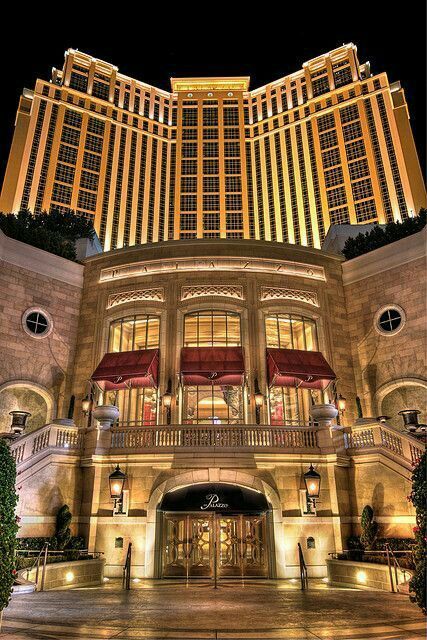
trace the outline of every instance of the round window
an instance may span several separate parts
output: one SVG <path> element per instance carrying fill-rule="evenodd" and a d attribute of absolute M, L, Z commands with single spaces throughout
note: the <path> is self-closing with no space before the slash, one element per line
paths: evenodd
<path fill-rule="evenodd" d="M 22 318 L 22 325 L 25 332 L 32 337 L 37 338 L 43 338 L 47 336 L 51 333 L 53 326 L 51 316 L 45 311 L 38 308 L 30 308 L 25 311 Z"/>
<path fill-rule="evenodd" d="M 402 308 L 396 305 L 388 305 L 390 306 L 383 307 L 376 313 L 375 320 L 375 326 L 378 332 L 388 336 L 396 334 L 403 328 L 405 321 L 405 314 Z"/>

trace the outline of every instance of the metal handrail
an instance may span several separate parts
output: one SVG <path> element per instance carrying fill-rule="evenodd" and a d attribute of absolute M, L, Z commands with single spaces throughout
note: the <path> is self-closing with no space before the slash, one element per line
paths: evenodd
<path fill-rule="evenodd" d="M 47 541 L 39 551 L 31 567 L 27 569 L 27 580 L 29 580 L 29 575 L 32 570 L 36 567 L 36 574 L 34 582 L 37 590 L 38 585 L 40 562 L 41 557 L 43 556 L 42 575 L 40 591 L 44 590 L 45 575 L 47 560 L 49 543 Z"/>
<path fill-rule="evenodd" d="M 305 590 L 308 589 L 308 573 L 304 558 L 302 549 L 300 543 L 298 543 L 299 561 L 300 570 L 301 590 Z"/>
<path fill-rule="evenodd" d="M 131 541 L 128 546 L 125 564 L 123 568 L 123 572 L 122 589 L 130 590 L 131 567 L 132 545 Z"/>

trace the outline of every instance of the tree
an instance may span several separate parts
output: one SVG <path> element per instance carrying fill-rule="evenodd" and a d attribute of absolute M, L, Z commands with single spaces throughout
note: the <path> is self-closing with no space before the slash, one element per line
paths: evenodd
<path fill-rule="evenodd" d="M 15 489 L 16 475 L 16 467 L 14 459 L 11 454 L 6 439 L 0 439 L 0 616 L 2 610 L 7 606 L 11 596 L 15 573 L 15 560 L 16 538 L 18 530 L 18 520 L 15 511 L 18 500 L 18 496 Z"/>
<path fill-rule="evenodd" d="M 374 519 L 374 514 L 373 509 L 370 505 L 366 505 L 363 509 L 361 517 L 361 523 L 362 533 L 360 537 L 360 541 L 362 545 L 365 549 L 370 549 L 375 541 L 378 531 L 378 523 Z"/>
<path fill-rule="evenodd" d="M 408 218 L 402 222 L 393 222 L 389 223 L 383 227 L 377 225 L 370 231 L 364 234 L 360 233 L 356 237 L 347 239 L 342 252 L 346 259 L 348 260 L 364 254 L 418 232 L 426 225 L 427 217 L 427 209 L 421 209 L 418 216 L 412 218 Z"/>
<path fill-rule="evenodd" d="M 426 577 L 427 565 L 426 561 L 427 547 L 427 502 L 426 453 L 425 451 L 414 469 L 412 477 L 412 490 L 409 499 L 415 507 L 416 513 L 416 521 L 417 525 L 414 529 L 415 539 L 416 543 L 414 551 L 415 572 L 409 584 L 411 595 L 411 600 L 416 603 L 422 609 L 424 613 L 427 613 L 426 593 Z"/>
<path fill-rule="evenodd" d="M 92 238 L 95 232 L 91 221 L 73 212 L 64 212 L 54 209 L 50 213 L 42 212 L 33 214 L 28 210 L 21 210 L 18 214 L 0 213 L 0 229 L 8 236 L 26 243 L 71 260 L 76 260 L 75 241 L 79 238 Z"/>
<path fill-rule="evenodd" d="M 62 550 L 69 544 L 71 537 L 71 531 L 69 527 L 72 519 L 72 515 L 68 506 L 69 505 L 63 505 L 59 510 L 57 514 L 56 521 L 56 532 L 54 538 L 56 543 L 55 548 Z"/>

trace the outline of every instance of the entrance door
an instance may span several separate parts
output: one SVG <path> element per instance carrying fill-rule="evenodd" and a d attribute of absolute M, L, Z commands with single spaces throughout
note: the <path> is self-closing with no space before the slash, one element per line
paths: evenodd
<path fill-rule="evenodd" d="M 216 564 L 219 577 L 268 577 L 268 561 L 266 527 L 266 514 L 256 516 L 242 515 L 230 516 L 208 513 L 202 517 L 198 514 L 164 514 L 163 528 L 162 573 L 163 577 L 213 578 Z"/>

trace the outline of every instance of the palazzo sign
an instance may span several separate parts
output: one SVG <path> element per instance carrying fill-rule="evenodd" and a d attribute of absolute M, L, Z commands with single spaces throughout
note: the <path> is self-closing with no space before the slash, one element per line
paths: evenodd
<path fill-rule="evenodd" d="M 218 494 L 206 494 L 206 500 L 204 504 L 200 508 L 201 510 L 218 509 L 223 509 L 228 510 L 229 505 L 220 501 Z"/>
<path fill-rule="evenodd" d="M 270 508 L 265 497 L 261 492 L 248 488 L 226 483 L 205 483 L 191 485 L 166 493 L 159 507 L 160 511 L 193 513 L 202 512 L 207 513 L 232 514 L 247 513 L 257 514 L 266 512 Z"/>

